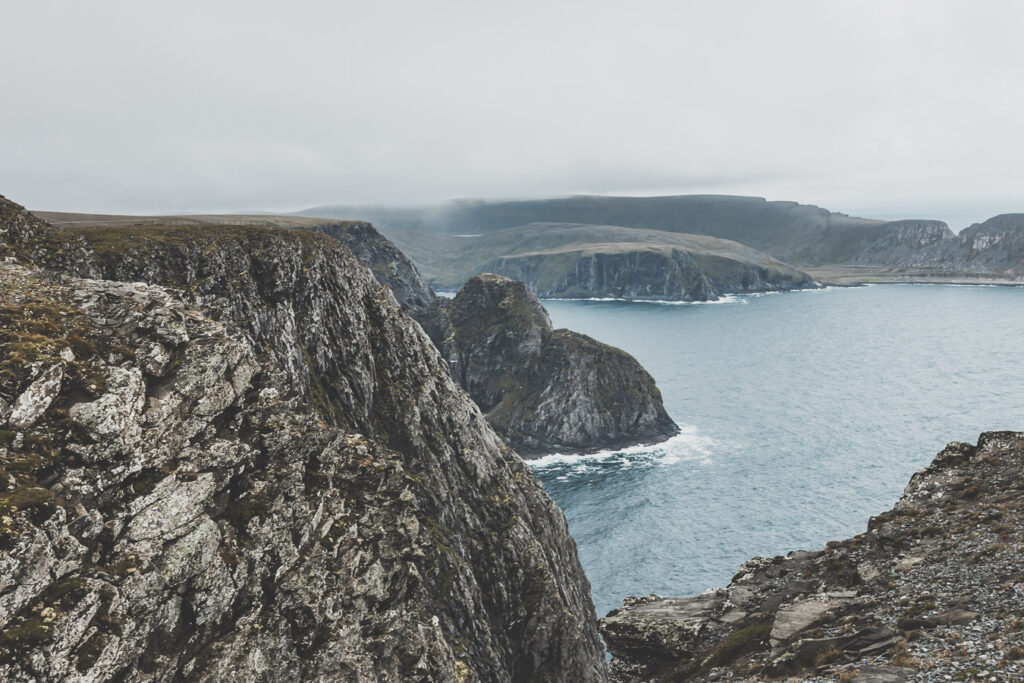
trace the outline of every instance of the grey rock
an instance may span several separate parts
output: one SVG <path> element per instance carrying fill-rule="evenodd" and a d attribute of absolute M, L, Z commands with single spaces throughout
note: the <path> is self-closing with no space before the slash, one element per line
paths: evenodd
<path fill-rule="evenodd" d="M 452 326 L 452 373 L 487 416 L 488 421 L 507 442 L 525 457 L 552 452 L 580 452 L 662 441 L 678 432 L 678 428 L 667 414 L 653 379 L 629 354 L 568 330 L 554 330 L 543 306 L 524 284 L 495 274 L 482 274 L 471 279 L 452 301 L 450 315 Z"/>
<path fill-rule="evenodd" d="M 1007 644 L 1020 642 L 1018 615 L 1024 610 L 1024 594 L 1012 588 L 1019 574 L 1018 544 L 1024 541 L 1024 507 L 1019 490 L 1024 468 L 1024 432 L 986 432 L 975 445 L 953 443 L 935 457 L 931 465 L 915 474 L 894 509 L 870 519 L 867 532 L 812 553 L 795 552 L 786 557 L 756 558 L 743 565 L 725 590 L 726 601 L 705 601 L 705 596 L 630 600 L 600 621 L 610 653 L 613 681 L 672 681 L 696 675 L 701 681 L 713 675 L 706 665 L 716 663 L 714 676 L 759 680 L 768 676 L 813 677 L 817 680 L 849 679 L 855 669 L 864 680 L 956 680 L 981 674 L 987 680 L 1018 680 L 1024 673 L 1017 648 L 1006 653 Z M 690 605 L 699 599 L 700 609 L 674 613 L 661 605 Z M 732 622 L 726 618 L 731 610 L 741 609 L 745 616 Z"/>
<path fill-rule="evenodd" d="M 0 498 L 0 640 L 0 680 L 438 680 L 604 680 L 605 666 L 588 589 L 565 519 L 518 456 L 502 444 L 476 407 L 454 383 L 425 333 L 344 246 L 327 237 L 268 228 L 156 228 L 54 236 L 44 231 L 19 245 L 49 272 L 0 266 L 0 296 L 14 316 L 25 301 L 66 312 L 53 323 L 80 339 L 74 364 L 49 409 L 25 433 L 15 482 Z M 170 356 L 156 375 L 148 358 L 155 342 Z"/>
<path fill-rule="evenodd" d="M 15 429 L 23 429 L 33 426 L 48 408 L 60 390 L 64 375 L 64 368 L 62 363 L 55 363 L 41 371 L 39 375 L 15 401 L 8 417 L 8 425 Z"/>
<path fill-rule="evenodd" d="M 853 683 L 901 683 L 910 679 L 915 672 L 904 668 L 889 666 L 877 666 L 867 665 L 859 668 L 859 674 L 852 679 Z"/>

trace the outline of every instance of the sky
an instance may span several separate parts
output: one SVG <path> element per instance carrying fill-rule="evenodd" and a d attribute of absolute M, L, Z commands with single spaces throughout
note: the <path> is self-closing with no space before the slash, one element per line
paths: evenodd
<path fill-rule="evenodd" d="M 117 213 L 290 211 L 323 204 L 415 205 L 459 198 L 527 198 L 585 194 L 741 194 L 809 203 L 852 214 L 884 218 L 926 217 L 946 220 L 956 229 L 998 213 L 1024 210 L 1024 40 L 1024 3 L 876 0 L 554 1 L 448 1 L 181 0 L 171 3 L 112 0 L 12 0 L 4 5 L 4 37 L 0 44 L 0 193 L 33 209 Z"/>

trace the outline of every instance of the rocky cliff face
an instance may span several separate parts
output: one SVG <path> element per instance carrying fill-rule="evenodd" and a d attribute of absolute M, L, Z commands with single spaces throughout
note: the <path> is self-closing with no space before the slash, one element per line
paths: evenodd
<path fill-rule="evenodd" d="M 987 270 L 991 272 L 1002 272 L 1016 278 L 1024 277 L 1024 214 L 1004 214 L 989 219 L 982 223 L 973 225 L 963 230 L 958 237 L 961 248 L 957 254 L 957 261 L 976 270 Z"/>
<path fill-rule="evenodd" d="M 1016 279 L 1024 277 L 1024 214 L 1004 214 L 966 228 L 959 235 L 955 234 L 943 223 L 936 221 L 901 221 L 884 224 L 880 237 L 869 245 L 850 262 L 859 265 L 922 269 L 934 272 Z"/>
<path fill-rule="evenodd" d="M 705 301 L 717 299 L 722 294 L 782 290 L 816 286 L 810 276 L 744 244 L 713 237 L 617 226 L 556 223 L 535 223 L 483 235 L 425 237 L 406 234 L 396 237 L 438 287 L 457 289 L 476 273 L 491 272 L 526 282 L 539 297 L 603 297 Z"/>
<path fill-rule="evenodd" d="M 414 265 L 400 250 L 365 222 L 340 222 L 311 228 L 344 242 L 373 272 L 378 281 L 392 289 L 403 308 L 422 325 L 454 370 L 454 376 L 486 414 L 490 425 L 522 454 L 535 455 L 556 451 L 585 451 L 661 440 L 679 431 L 664 410 L 654 382 L 631 356 L 566 330 L 554 331 L 542 305 L 522 284 L 488 275 L 472 279 L 454 302 L 439 297 L 423 281 Z M 452 315 L 459 321 L 458 331 L 453 324 Z"/>
<path fill-rule="evenodd" d="M 369 266 L 378 282 L 390 288 L 397 301 L 413 319 L 420 323 L 438 348 L 444 353 L 450 343 L 451 327 L 448 317 L 446 302 L 438 297 L 431 287 L 424 282 L 414 264 L 389 240 L 384 237 L 369 223 L 358 221 L 339 221 L 307 228 L 330 236 L 342 242 L 365 264 Z"/>
<path fill-rule="evenodd" d="M 882 263 L 894 266 L 931 266 L 943 260 L 949 246 L 956 241 L 956 236 L 945 223 L 939 221 L 921 220 L 906 220 L 887 223 L 879 229 L 880 236 L 869 244 L 851 261 L 863 265 L 876 265 Z"/>
<path fill-rule="evenodd" d="M 672 249 L 638 247 L 633 250 L 602 251 L 597 247 L 586 250 L 504 257 L 491 261 L 483 266 L 484 270 L 526 282 L 540 297 L 599 298 L 606 297 L 630 299 L 700 301 L 716 300 L 724 294 L 790 290 L 817 286 L 809 275 L 780 263 L 767 265 L 736 259 Z"/>
<path fill-rule="evenodd" d="M 620 350 L 567 330 L 554 330 L 545 310 L 524 283 L 492 274 L 485 274 L 472 278 L 452 301 L 453 348 L 452 371 L 499 433 L 522 454 L 531 455 L 554 452 L 581 452 L 663 440 L 679 431 L 665 411 L 653 379 L 631 356 Z"/>
<path fill-rule="evenodd" d="M 485 264 L 483 270 L 526 282 L 538 296 L 579 298 L 598 297 L 703 301 L 718 298 L 719 293 L 709 278 L 703 273 L 689 253 L 677 250 L 639 249 L 632 251 L 613 253 L 586 253 L 582 251 L 502 257 Z"/>
<path fill-rule="evenodd" d="M 57 233 L 2 199 L 4 248 L 50 267 L 48 274 L 7 263 L 0 272 L 0 424 L 0 678 L 7 680 L 432 680 L 451 681 L 602 680 L 605 668 L 587 585 L 563 517 L 516 455 L 500 443 L 477 409 L 454 384 L 429 340 L 346 247 L 321 235 L 265 228 L 89 230 Z"/>
<path fill-rule="evenodd" d="M 613 655 L 613 681 L 720 680 L 730 678 L 761 680 L 765 676 L 815 676 L 815 680 L 872 681 L 930 680 L 1020 680 L 1024 675 L 1024 631 L 1019 617 L 1024 611 L 1020 549 L 1024 539 L 1024 506 L 1020 488 L 1024 471 L 1024 433 L 998 432 L 982 434 L 977 445 L 952 443 L 927 468 L 915 474 L 895 508 L 870 520 L 867 532 L 814 552 L 794 552 L 785 557 L 756 558 L 743 565 L 727 588 L 688 598 L 633 598 L 602 620 L 602 632 Z"/>

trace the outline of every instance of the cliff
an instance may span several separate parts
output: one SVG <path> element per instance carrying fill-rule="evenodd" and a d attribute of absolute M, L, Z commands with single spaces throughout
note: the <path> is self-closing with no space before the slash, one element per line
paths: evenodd
<path fill-rule="evenodd" d="M 322 235 L 260 226 L 87 228 L 56 231 L 5 200 L 0 200 L 0 242 L 24 265 L 2 265 L 0 354 L 0 507 L 0 678 L 7 680 L 431 680 L 448 681 L 603 680 L 604 663 L 587 582 L 563 517 L 519 458 L 500 441 L 449 375 L 429 339 L 345 246 Z"/>
<path fill-rule="evenodd" d="M 456 288 L 478 272 L 491 272 L 526 282 L 539 297 L 606 297 L 665 300 L 713 300 L 725 294 L 785 290 L 816 286 L 810 276 L 750 247 L 731 241 L 711 237 L 605 225 L 538 223 L 477 236 L 435 237 L 432 243 L 424 237 L 395 236 L 436 287 Z"/>
<path fill-rule="evenodd" d="M 977 444 L 951 443 L 928 467 L 914 475 L 895 508 L 870 520 L 867 532 L 814 552 L 793 552 L 785 557 L 755 558 L 742 566 L 728 587 L 687 598 L 634 597 L 602 619 L 602 632 L 611 654 L 613 681 L 719 680 L 732 677 L 758 681 L 767 676 L 815 676 L 815 680 L 880 681 L 927 680 L 1020 680 L 1024 675 L 1024 635 L 1019 618 L 1024 611 L 1020 551 L 1024 538 L 1024 506 L 1020 488 L 1024 469 L 1024 433 L 996 432 L 982 434 Z"/>
<path fill-rule="evenodd" d="M 438 297 L 431 287 L 425 283 L 412 261 L 369 223 L 357 221 L 333 221 L 304 228 L 328 235 L 344 243 L 360 261 L 369 266 L 378 282 L 390 288 L 398 302 L 411 317 L 419 322 L 438 348 L 445 355 L 450 341 L 451 329 L 446 302 Z"/>
<path fill-rule="evenodd" d="M 450 314 L 453 327 L 452 373 L 485 413 L 490 424 L 518 451 L 526 456 L 554 452 L 584 452 L 663 440 L 678 432 L 678 428 L 665 411 L 653 379 L 630 354 L 567 330 L 554 330 L 543 306 L 523 283 L 489 273 L 472 278 L 452 301 Z"/>

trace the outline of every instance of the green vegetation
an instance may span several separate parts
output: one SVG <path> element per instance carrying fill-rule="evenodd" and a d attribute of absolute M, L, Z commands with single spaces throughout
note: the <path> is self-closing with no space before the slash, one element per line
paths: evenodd
<path fill-rule="evenodd" d="M 729 665 L 741 655 L 751 651 L 767 642 L 768 637 L 772 629 L 772 621 L 768 621 L 749 625 L 739 628 L 715 648 L 711 654 L 702 664 L 701 668 L 691 676 L 689 680 L 701 677 L 713 668 Z"/>

